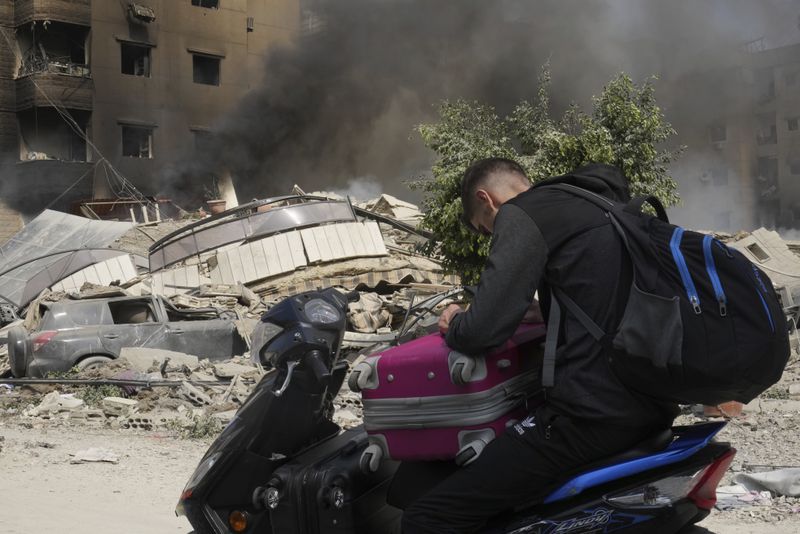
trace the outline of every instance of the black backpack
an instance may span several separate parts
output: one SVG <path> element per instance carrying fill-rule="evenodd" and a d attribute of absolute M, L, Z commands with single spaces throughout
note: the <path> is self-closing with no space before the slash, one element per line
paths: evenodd
<path fill-rule="evenodd" d="M 638 197 L 627 203 L 618 203 L 590 191 L 568 184 L 546 185 L 587 200 L 605 211 L 622 239 L 632 262 L 634 277 L 624 313 L 616 332 L 607 334 L 565 293 L 554 286 L 544 355 L 543 386 L 552 386 L 560 313 L 559 302 L 581 323 L 596 340 L 608 348 L 612 369 L 626 386 L 657 399 L 684 404 L 699 403 L 713 405 L 732 400 L 747 403 L 780 379 L 790 354 L 787 322 L 772 284 L 767 275 L 736 250 L 730 248 L 714 238 L 670 224 L 662 204 L 654 197 Z M 646 202 L 656 210 L 656 217 L 641 210 Z"/>

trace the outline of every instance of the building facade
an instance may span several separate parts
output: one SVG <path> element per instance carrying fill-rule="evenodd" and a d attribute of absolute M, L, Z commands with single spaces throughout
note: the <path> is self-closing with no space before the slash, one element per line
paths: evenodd
<path fill-rule="evenodd" d="M 49 205 L 65 210 L 77 199 L 128 197 L 131 184 L 145 196 L 163 190 L 157 179 L 164 167 L 209 139 L 208 132 L 249 90 L 264 82 L 266 53 L 275 46 L 291 42 L 300 28 L 300 1 L 296 0 L 0 0 L 0 150 L 1 196 L 24 211 L 35 212 Z"/>
<path fill-rule="evenodd" d="M 683 95 L 682 110 L 678 117 L 671 118 L 681 142 L 689 148 L 672 170 L 679 180 L 684 207 L 673 210 L 678 218 L 696 228 L 724 230 L 754 229 L 758 227 L 800 229 L 800 44 L 767 49 L 756 41 L 743 48 L 740 55 L 716 70 L 690 74 L 679 80 L 668 90 Z"/>

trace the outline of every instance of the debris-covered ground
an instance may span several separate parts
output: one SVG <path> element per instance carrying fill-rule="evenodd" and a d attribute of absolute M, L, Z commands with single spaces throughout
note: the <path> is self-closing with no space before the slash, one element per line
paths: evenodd
<path fill-rule="evenodd" d="M 69 374 L 65 379 L 147 376 L 155 383 L 175 382 L 175 387 L 79 386 L 39 385 L 0 389 L 0 469 L 20 479 L 17 484 L 6 478 L 0 493 L 0 501 L 6 503 L 35 498 L 36 489 L 45 492 L 44 499 L 58 507 L 75 506 L 65 516 L 77 522 L 82 517 L 79 511 L 99 506 L 119 508 L 110 517 L 123 518 L 137 509 L 168 514 L 161 519 L 151 518 L 156 529 L 147 532 L 180 531 L 181 520 L 170 517 L 176 499 L 202 453 L 264 373 L 243 357 L 216 363 L 173 354 L 171 359 L 147 361 L 143 351 L 137 351 L 104 368 Z M 744 490 L 735 483 L 739 474 L 800 467 L 800 361 L 795 356 L 782 381 L 744 409 L 741 415 L 733 418 L 718 437 L 731 443 L 738 451 L 731 470 L 721 484 L 717 511 L 702 524 L 713 532 L 797 532 L 800 527 L 800 499 Z M 346 427 L 360 424 L 362 413 L 359 397 L 344 387 L 337 399 L 335 421 Z M 708 419 L 701 407 L 686 408 L 676 423 L 687 424 Z M 4 532 L 19 532 L 34 524 L 21 512 Z M 88 488 L 81 498 L 76 497 L 77 485 Z M 160 500 L 154 498 L 154 491 L 161 492 Z M 140 484 L 147 484 L 150 489 L 144 492 Z"/>
<path fill-rule="evenodd" d="M 734 462 L 719 487 L 717 509 L 713 517 L 703 523 L 715 532 L 728 533 L 724 525 L 739 524 L 752 526 L 751 532 L 782 532 L 785 525 L 792 525 L 786 532 L 800 532 L 800 450 L 800 359 L 795 355 L 781 381 L 744 408 L 741 415 L 732 418 L 718 436 L 718 440 L 730 442 L 737 452 Z M 781 470 L 795 481 L 795 497 L 787 497 L 776 492 L 747 488 L 737 483 L 743 475 L 768 472 Z M 675 424 L 688 424 L 707 419 L 700 407 L 694 410 L 687 408 L 686 413 L 678 418 Z"/>
<path fill-rule="evenodd" d="M 34 277 L 3 280 L 9 303 L 26 303 L 16 309 L 0 308 L 0 412 L 0 497 L 4 510 L 0 532 L 186 532 L 189 524 L 173 515 L 175 501 L 204 451 L 269 370 L 253 363 L 247 354 L 203 358 L 145 343 L 121 349 L 117 359 L 104 365 L 47 374 L 44 379 L 13 381 L 6 343 L 9 329 L 20 325 L 34 334 L 50 303 L 106 298 L 153 298 L 165 328 L 171 320 L 199 320 L 227 316 L 246 345 L 260 314 L 289 295 L 314 288 L 331 286 L 360 291 L 360 300 L 350 304 L 342 354 L 352 361 L 360 351 L 380 343 L 409 339 L 436 329 L 436 312 L 453 300 L 458 279 L 444 274 L 439 263 L 415 252 L 425 236 L 412 228 L 420 214 L 415 206 L 387 196 L 353 207 L 341 199 L 315 200 L 298 189 L 297 198 L 280 205 L 254 203 L 219 219 L 193 219 L 138 226 L 106 227 L 102 221 L 90 222 L 100 229 L 96 242 L 80 244 L 117 248 L 123 256 L 54 256 L 62 269 L 66 264 L 82 267 L 51 286 Z M 800 363 L 795 355 L 781 382 L 733 416 L 719 437 L 739 450 L 731 469 L 721 484 L 717 509 L 702 525 L 718 533 L 800 532 L 800 499 L 796 491 L 755 488 L 750 480 L 772 471 L 800 486 Z M 775 282 L 791 325 L 800 320 L 800 246 L 762 228 L 750 234 L 718 235 L 767 271 Z M 276 227 L 269 218 L 280 209 L 300 211 L 321 201 L 331 210 L 344 210 L 340 221 L 317 221 L 319 227 L 288 229 Z M 32 241 L 48 243 L 63 225 L 73 225 L 75 235 L 89 234 L 83 222 L 48 213 L 28 230 Z M 362 422 L 361 398 L 345 385 L 334 401 L 336 422 L 347 429 Z M 280 255 L 281 247 L 303 252 L 292 265 L 270 261 L 268 250 Z M 701 407 L 686 407 L 677 424 L 690 424 L 710 417 Z M 233 234 L 243 221 L 262 232 L 239 236 Z M 185 250 L 180 240 L 186 228 L 191 229 L 193 248 Z M 795 330 L 791 340 L 796 355 L 799 344 Z"/>

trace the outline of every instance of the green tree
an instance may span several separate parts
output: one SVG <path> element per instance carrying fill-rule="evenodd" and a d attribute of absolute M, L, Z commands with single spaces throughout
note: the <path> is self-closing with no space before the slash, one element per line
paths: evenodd
<path fill-rule="evenodd" d="M 665 120 L 655 100 L 653 86 L 650 80 L 638 86 L 624 73 L 613 79 L 592 102 L 592 111 L 589 115 L 573 104 L 558 121 L 551 117 L 549 99 L 550 73 L 546 64 L 541 72 L 535 101 L 522 101 L 507 117 L 500 118 L 493 107 L 477 102 L 445 101 L 440 105 L 438 123 L 419 125 L 418 130 L 425 144 L 439 156 L 432 169 L 432 178 L 412 182 L 411 187 L 423 191 L 424 216 L 420 224 L 435 236 L 426 246 L 425 252 L 441 256 L 445 270 L 460 274 L 464 283 L 476 283 L 488 253 L 489 239 L 469 233 L 461 223 L 460 181 L 464 171 L 472 162 L 485 157 L 507 157 L 520 163 L 534 182 L 548 177 L 567 173 L 581 165 L 594 162 L 612 164 L 621 168 L 629 180 L 632 195 L 655 194 L 667 207 L 679 201 L 676 184 L 669 174 L 668 165 L 683 151 L 659 148 L 676 133 Z"/>

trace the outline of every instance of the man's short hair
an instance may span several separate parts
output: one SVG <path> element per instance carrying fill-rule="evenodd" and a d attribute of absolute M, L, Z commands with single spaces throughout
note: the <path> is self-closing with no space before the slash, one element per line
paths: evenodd
<path fill-rule="evenodd" d="M 477 208 L 478 203 L 475 194 L 478 189 L 486 187 L 492 177 L 501 174 L 507 174 L 518 177 L 526 182 L 530 183 L 524 169 L 515 161 L 505 158 L 494 157 L 479 160 L 475 162 L 465 171 L 461 185 L 461 197 L 463 209 L 463 221 L 469 226 L 469 222 Z"/>

